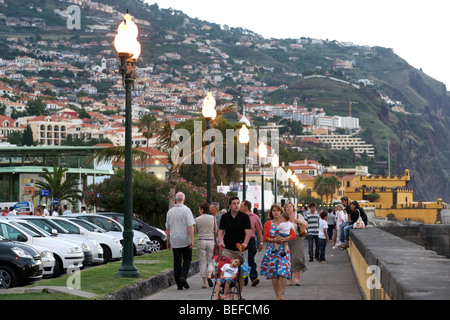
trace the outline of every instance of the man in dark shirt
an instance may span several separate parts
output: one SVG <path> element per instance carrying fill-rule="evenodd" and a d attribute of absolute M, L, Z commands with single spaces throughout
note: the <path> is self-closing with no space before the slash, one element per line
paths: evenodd
<path fill-rule="evenodd" d="M 218 235 L 219 237 L 220 245 L 224 246 L 224 255 L 232 259 L 238 258 L 240 253 L 238 248 L 236 247 L 236 243 L 240 243 L 246 248 L 251 236 L 251 225 L 249 216 L 239 210 L 240 202 L 238 197 L 232 197 L 229 202 L 230 206 L 230 211 L 223 215 L 220 222 Z"/>
<path fill-rule="evenodd" d="M 223 251 L 223 255 L 231 259 L 239 258 L 241 253 L 236 246 L 237 242 L 245 248 L 244 252 L 247 258 L 247 246 L 251 237 L 251 224 L 249 216 L 239 210 L 240 206 L 240 201 L 238 197 L 232 197 L 229 201 L 230 209 L 228 212 L 222 215 L 220 222 L 218 234 L 220 246 L 224 247 Z M 241 276 L 239 280 L 239 291 L 242 293 L 244 278 Z"/>

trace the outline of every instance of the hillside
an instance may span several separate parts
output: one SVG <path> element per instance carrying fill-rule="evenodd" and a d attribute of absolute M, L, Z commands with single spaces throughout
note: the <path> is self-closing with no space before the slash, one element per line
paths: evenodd
<path fill-rule="evenodd" d="M 416 191 L 414 200 L 433 201 L 440 197 L 450 203 L 450 151 L 447 144 L 450 139 L 450 100 L 446 88 L 443 84 L 411 66 L 389 48 L 359 46 L 351 44 L 341 44 L 338 40 L 324 41 L 305 37 L 300 39 L 265 39 L 249 30 L 224 26 L 191 18 L 179 11 L 167 9 L 159 9 L 157 5 L 144 4 L 137 0 L 100 0 L 96 2 L 85 1 L 81 9 L 81 30 L 68 29 L 65 16 L 55 13 L 55 9 L 62 11 L 72 4 L 64 1 L 50 0 L 44 2 L 36 0 L 6 0 L 0 6 L 0 40 L 3 44 L 9 36 L 34 42 L 39 39 L 72 41 L 71 48 L 55 47 L 55 52 L 74 51 L 91 59 L 87 62 L 77 62 L 77 66 L 91 67 L 99 62 L 102 56 L 112 59 L 116 57 L 112 46 L 97 45 L 74 49 L 82 43 L 105 40 L 111 44 L 122 13 L 129 9 L 133 16 L 141 20 L 139 40 L 142 46 L 142 54 L 138 66 L 142 68 L 149 67 L 162 83 L 201 83 L 205 89 L 211 88 L 231 95 L 234 102 L 242 106 L 244 97 L 274 103 L 298 104 L 309 108 L 316 107 L 324 108 L 327 114 L 348 115 L 351 101 L 351 115 L 359 118 L 362 129 L 358 136 L 375 146 L 375 160 L 367 164 L 375 174 L 387 174 L 387 164 L 379 165 L 387 160 L 387 146 L 390 141 L 391 174 L 402 174 L 405 169 L 410 169 L 412 178 L 411 185 Z M 284 89 L 252 95 L 243 90 L 245 86 L 275 87 L 285 85 Z M 6 50 L 6 46 L 0 50 L 0 58 L 11 59 L 18 55 L 25 55 L 19 48 Z M 400 103 L 406 112 L 393 112 L 389 103 L 379 95 Z M 105 96 L 114 83 L 105 83 L 102 92 Z M 27 56 L 39 56 L 39 52 L 29 52 Z M 323 153 L 331 160 L 340 162 L 329 154 Z M 74 82 L 73 86 L 77 88 L 82 84 Z M 353 163 L 337 163 L 349 166 Z"/>

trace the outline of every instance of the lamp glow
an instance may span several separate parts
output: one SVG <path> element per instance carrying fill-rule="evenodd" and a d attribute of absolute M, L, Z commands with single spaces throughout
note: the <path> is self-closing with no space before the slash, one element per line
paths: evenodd
<path fill-rule="evenodd" d="M 215 109 L 216 101 L 211 92 L 208 92 L 207 96 L 204 98 L 203 103 L 202 113 L 205 118 L 215 119 L 217 113 Z"/>
<path fill-rule="evenodd" d="M 249 142 L 249 131 L 245 124 L 244 124 L 239 131 L 239 142 L 245 144 Z"/>

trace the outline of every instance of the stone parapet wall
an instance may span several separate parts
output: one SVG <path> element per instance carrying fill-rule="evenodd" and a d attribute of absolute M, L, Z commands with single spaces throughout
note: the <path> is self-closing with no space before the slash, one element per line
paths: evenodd
<path fill-rule="evenodd" d="M 410 300 L 433 299 L 446 300 L 450 299 L 450 260 L 438 254 L 419 245 L 401 238 L 381 229 L 371 226 L 362 230 L 350 230 L 350 247 L 348 251 L 352 266 L 366 299 L 375 300 Z"/>

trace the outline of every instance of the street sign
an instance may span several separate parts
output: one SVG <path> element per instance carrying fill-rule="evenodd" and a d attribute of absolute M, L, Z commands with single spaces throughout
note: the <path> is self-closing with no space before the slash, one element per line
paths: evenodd
<path fill-rule="evenodd" d="M 41 190 L 41 196 L 49 196 L 50 194 L 49 190 Z"/>
<path fill-rule="evenodd" d="M 59 200 L 57 198 L 53 198 L 52 203 L 54 205 L 55 205 L 59 204 Z"/>
<path fill-rule="evenodd" d="M 24 194 L 27 195 L 34 195 L 34 191 L 35 191 L 34 187 L 24 187 Z"/>

